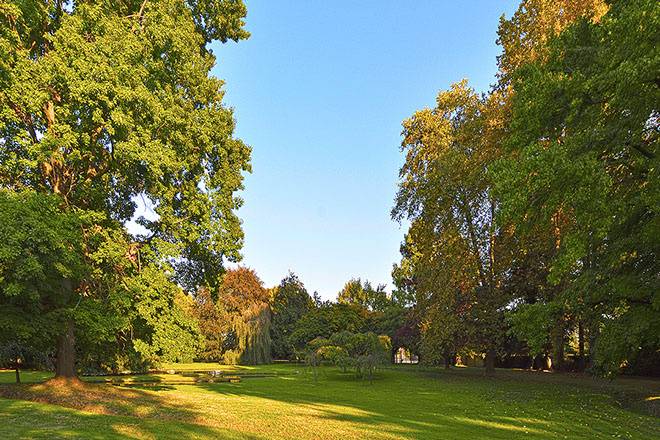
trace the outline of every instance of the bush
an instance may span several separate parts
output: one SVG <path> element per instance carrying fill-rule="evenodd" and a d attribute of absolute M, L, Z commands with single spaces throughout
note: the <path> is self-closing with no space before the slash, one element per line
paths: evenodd
<path fill-rule="evenodd" d="M 349 367 L 354 367 L 358 376 L 372 380 L 374 373 L 380 365 L 387 363 L 388 359 L 388 354 L 391 349 L 390 337 L 384 336 L 378 336 L 373 333 L 352 333 L 347 330 L 333 334 L 328 338 L 316 338 L 308 342 L 306 360 L 309 364 L 313 362 L 316 366 L 323 360 L 327 360 L 346 372 Z"/>

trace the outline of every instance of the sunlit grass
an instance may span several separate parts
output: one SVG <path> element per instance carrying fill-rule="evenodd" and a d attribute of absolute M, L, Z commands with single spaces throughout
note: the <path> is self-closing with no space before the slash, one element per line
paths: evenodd
<path fill-rule="evenodd" d="M 73 393 L 63 390 L 58 394 L 48 390 L 47 385 L 2 385 L 1 391 L 14 390 L 13 397 L 38 401 L 0 399 L 0 438 L 158 438 L 320 439 L 469 439 L 566 438 L 570 439 L 613 438 L 647 439 L 660 437 L 659 419 L 640 411 L 632 411 L 626 403 L 643 402 L 658 395 L 658 382 L 623 379 L 611 382 L 575 376 L 543 375 L 526 372 L 499 371 L 495 379 L 485 378 L 477 368 L 446 371 L 407 366 L 382 370 L 372 384 L 330 367 L 322 368 L 317 381 L 299 365 L 270 365 L 261 367 L 237 368 L 232 372 L 280 372 L 278 376 L 246 378 L 239 383 L 171 384 L 170 379 L 181 375 L 152 375 L 158 382 L 157 386 L 135 386 L 89 385 Z M 229 371 L 226 366 L 188 364 L 170 366 L 177 371 L 200 371 L 206 369 Z M 45 380 L 46 374 L 25 372 L 24 380 Z M 13 372 L 0 372 L 0 383 L 13 381 Z"/>

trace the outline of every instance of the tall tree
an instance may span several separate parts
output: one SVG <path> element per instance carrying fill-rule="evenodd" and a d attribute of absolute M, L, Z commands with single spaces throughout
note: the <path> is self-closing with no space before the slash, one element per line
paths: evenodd
<path fill-rule="evenodd" d="M 154 220 L 138 219 L 148 232 L 148 244 L 158 268 L 174 263 L 182 285 L 211 284 L 222 270 L 224 259 L 238 260 L 243 234 L 235 210 L 242 202 L 234 193 L 242 186 L 242 172 L 249 169 L 250 148 L 232 137 L 234 125 L 231 111 L 222 106 L 222 81 L 209 75 L 216 60 L 207 45 L 212 40 L 238 40 L 248 36 L 242 28 L 245 8 L 241 0 L 195 1 L 173 0 L 146 0 L 118 2 L 0 1 L 0 187 L 14 191 L 32 191 L 57 197 L 59 211 L 87 219 L 81 230 L 83 243 L 101 230 L 119 229 L 122 223 L 134 217 L 137 198 L 142 197 L 153 207 L 158 217 Z M 57 375 L 74 376 L 73 351 L 75 318 L 71 317 L 59 330 Z M 70 301 L 59 295 L 63 310 L 73 314 L 73 309 L 101 292 L 87 288 L 92 280 L 81 280 L 71 286 Z M 86 260 L 90 260 L 87 244 L 81 248 Z"/>
<path fill-rule="evenodd" d="M 615 372 L 624 364 L 633 362 L 641 350 L 656 350 L 659 345 L 657 240 L 658 232 L 658 194 L 657 163 L 659 80 L 657 28 L 660 21 L 660 9 L 655 1 L 611 1 L 609 11 L 597 22 L 581 19 L 549 44 L 547 58 L 521 67 L 513 76 L 514 99 L 511 124 L 506 144 L 508 154 L 497 169 L 496 178 L 503 203 L 502 214 L 524 230 L 531 223 L 555 225 L 557 251 L 551 260 L 550 280 L 559 287 L 559 293 L 547 306 L 555 307 L 559 304 L 589 325 L 592 355 L 604 371 Z"/>
<path fill-rule="evenodd" d="M 550 55 L 549 43 L 565 29 L 578 20 L 584 19 L 596 24 L 607 11 L 609 6 L 605 0 L 586 0 L 582 1 L 566 0 L 523 0 L 516 11 L 510 19 L 501 18 L 498 34 L 498 42 L 502 47 L 502 53 L 498 58 L 498 81 L 491 92 L 487 113 L 487 142 L 497 145 L 500 151 L 506 150 L 503 145 L 511 129 L 512 104 L 515 93 L 512 82 L 517 70 L 529 63 L 546 61 Z M 557 297 L 562 285 L 569 280 L 548 280 L 548 262 L 557 252 L 557 246 L 567 218 L 557 212 L 552 223 L 537 223 L 526 231 L 510 222 L 508 226 L 513 228 L 516 251 L 512 263 L 512 274 L 526 274 L 527 278 L 513 276 L 506 279 L 507 287 L 516 303 L 526 302 L 530 303 L 541 302 Z M 571 313 L 566 307 L 554 307 L 553 312 L 541 314 L 552 320 L 548 325 L 553 334 L 552 343 L 554 366 L 558 368 L 562 366 L 565 337 L 570 328 Z M 506 223 L 505 217 L 496 213 L 497 218 Z"/>
<path fill-rule="evenodd" d="M 498 203 L 493 197 L 487 171 L 489 165 L 498 153 L 493 144 L 484 143 L 484 118 L 482 114 L 486 102 L 463 82 L 439 94 L 435 109 L 420 111 L 404 123 L 404 139 L 401 147 L 406 151 L 406 161 L 400 172 L 400 183 L 395 206 L 392 213 L 396 220 L 407 218 L 413 222 L 407 238 L 414 248 L 414 274 L 421 299 L 417 301 L 431 311 L 428 301 L 438 306 L 437 310 L 446 310 L 441 316 L 453 322 L 458 320 L 471 325 L 470 342 L 485 353 L 488 373 L 493 371 L 496 346 L 503 333 L 501 310 L 508 302 L 500 286 L 507 259 L 507 232 L 496 225 L 494 217 Z M 437 324 L 446 329 L 458 327 L 448 321 Z M 451 310 L 460 310 L 468 315 L 464 320 Z M 445 340 L 454 339 L 448 335 Z"/>
<path fill-rule="evenodd" d="M 275 359 L 291 359 L 294 355 L 294 346 L 290 341 L 290 337 L 294 330 L 297 322 L 308 312 L 315 306 L 313 300 L 298 277 L 293 273 L 289 273 L 276 288 L 271 302 L 272 318 L 271 328 L 272 354 Z"/>

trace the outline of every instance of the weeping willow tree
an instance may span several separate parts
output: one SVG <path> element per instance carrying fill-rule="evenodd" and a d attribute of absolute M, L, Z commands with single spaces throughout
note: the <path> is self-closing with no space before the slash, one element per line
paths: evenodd
<path fill-rule="evenodd" d="M 269 303 L 269 294 L 253 270 L 243 267 L 228 271 L 225 275 L 220 288 L 219 305 L 226 320 L 230 325 L 229 337 L 232 341 L 231 347 L 224 353 L 223 357 L 226 363 L 257 364 L 269 363 L 271 359 L 271 339 L 270 335 L 271 315 Z"/>
<path fill-rule="evenodd" d="M 233 327 L 236 335 L 237 345 L 237 350 L 240 356 L 239 360 L 241 364 L 253 365 L 267 363 L 271 362 L 271 341 L 270 332 L 271 316 L 268 304 L 255 304 L 251 306 L 240 315 L 235 318 Z"/>

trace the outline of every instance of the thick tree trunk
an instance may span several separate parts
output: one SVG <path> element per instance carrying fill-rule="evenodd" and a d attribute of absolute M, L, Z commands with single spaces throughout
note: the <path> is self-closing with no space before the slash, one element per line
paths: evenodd
<path fill-rule="evenodd" d="M 553 370 L 559 371 L 563 368 L 564 348 L 564 333 L 563 322 L 559 322 L 552 331 L 552 358 Z"/>
<path fill-rule="evenodd" d="M 75 347 L 74 324 L 72 320 L 68 320 L 65 331 L 58 339 L 57 346 L 56 371 L 56 377 L 71 378 L 76 378 L 75 361 Z"/>
<path fill-rule="evenodd" d="M 491 349 L 486 350 L 485 363 L 484 361 L 485 367 L 485 371 L 486 375 L 494 375 L 495 373 L 495 360 L 496 354 L 495 349 Z"/>
<path fill-rule="evenodd" d="M 587 349 L 588 353 L 588 358 L 586 364 L 586 368 L 589 369 L 593 368 L 597 356 L 596 353 L 596 348 L 600 330 L 596 321 L 591 321 L 588 327 L 588 339 L 587 337 L 588 347 Z"/>
<path fill-rule="evenodd" d="M 20 376 L 19 366 L 18 363 L 15 366 L 15 371 L 16 383 L 19 384 L 21 383 Z"/>

